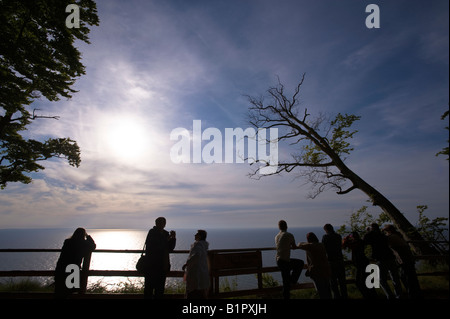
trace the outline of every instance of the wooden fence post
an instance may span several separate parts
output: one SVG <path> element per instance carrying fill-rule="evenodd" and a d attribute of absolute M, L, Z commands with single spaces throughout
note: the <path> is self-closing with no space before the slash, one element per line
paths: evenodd
<path fill-rule="evenodd" d="M 87 289 L 88 278 L 89 274 L 90 264 L 92 253 L 92 251 L 89 251 L 84 257 L 81 271 L 80 286 L 80 294 L 85 294 Z"/>
<path fill-rule="evenodd" d="M 262 254 L 260 250 L 257 250 L 257 252 L 259 255 L 260 260 L 260 264 L 258 265 L 257 274 L 258 289 L 262 289 L 263 288 L 262 273 Z"/>

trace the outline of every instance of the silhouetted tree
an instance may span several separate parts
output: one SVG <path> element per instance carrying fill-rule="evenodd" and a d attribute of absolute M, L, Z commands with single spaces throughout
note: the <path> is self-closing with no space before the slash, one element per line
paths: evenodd
<path fill-rule="evenodd" d="M 447 146 L 443 148 L 442 151 L 438 152 L 436 155 L 436 156 L 441 155 L 447 155 L 447 160 L 449 160 L 449 146 Z M 448 110 L 441 116 L 441 120 L 445 120 L 445 118 L 449 115 L 449 111 Z M 449 126 L 448 125 L 444 128 L 448 130 L 449 130 Z M 447 140 L 447 145 L 449 142 L 449 140 Z"/>
<path fill-rule="evenodd" d="M 50 101 L 58 101 L 61 97 L 68 98 L 76 91 L 71 87 L 77 78 L 86 72 L 81 61 L 81 54 L 73 44 L 77 39 L 89 43 L 88 35 L 90 26 L 99 24 L 95 2 L 91 0 L 8 0 L 0 2 L 0 119 L 0 188 L 5 188 L 8 182 L 30 183 L 32 179 L 24 174 L 44 169 L 44 167 L 36 162 L 55 157 L 66 158 L 70 165 L 78 167 L 80 163 L 80 149 L 76 142 L 69 138 L 50 138 L 43 142 L 31 139 L 23 139 L 22 134 L 31 122 L 39 118 L 59 118 L 56 116 L 44 116 L 36 114 L 36 109 L 30 111 L 30 104 L 37 98 L 44 97 Z M 76 4 L 79 10 L 80 20 L 79 26 L 69 28 L 66 24 L 66 18 L 75 11 L 66 12 L 66 7 L 70 4 Z"/>
<path fill-rule="evenodd" d="M 267 90 L 269 101 L 263 96 L 257 98 L 248 96 L 250 104 L 249 111 L 249 122 L 256 128 L 278 128 L 283 131 L 279 134 L 278 141 L 288 141 L 296 151 L 292 156 L 292 160 L 278 163 L 276 170 L 271 174 L 258 174 L 261 168 L 270 164 L 257 160 L 253 162 L 262 164 L 249 175 L 258 178 L 285 172 L 289 173 L 295 170 L 302 176 L 307 178 L 312 185 L 311 198 L 315 197 L 320 193 L 328 189 L 335 189 L 339 195 L 347 194 L 355 189 L 359 189 L 367 195 L 372 204 L 380 207 L 408 240 L 424 240 L 415 228 L 406 218 L 387 198 L 350 169 L 345 163 L 345 158 L 353 149 L 349 141 L 357 131 L 350 129 L 353 123 L 361 118 L 357 115 L 339 114 L 332 120 L 327 122 L 325 116 L 321 115 L 314 119 L 310 119 L 310 115 L 305 107 L 302 111 L 299 106 L 299 95 L 305 76 L 303 76 L 290 99 L 285 92 L 285 87 L 278 80 L 278 85 Z M 416 252 L 426 254 L 435 252 L 428 244 L 413 244 Z M 274 140 L 267 139 L 267 143 Z"/>

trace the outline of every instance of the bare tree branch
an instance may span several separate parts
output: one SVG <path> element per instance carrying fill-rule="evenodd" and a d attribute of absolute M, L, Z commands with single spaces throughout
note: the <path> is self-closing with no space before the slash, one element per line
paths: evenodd
<path fill-rule="evenodd" d="M 256 170 L 248 175 L 252 178 L 258 179 L 264 176 L 278 175 L 285 172 L 290 173 L 295 170 L 299 177 L 305 177 L 312 186 L 310 195 L 312 199 L 322 192 L 328 189 L 335 189 L 339 195 L 347 194 L 355 189 L 359 189 L 365 193 L 374 205 L 379 205 L 397 226 L 404 237 L 413 240 L 422 238 L 415 228 L 395 206 L 384 196 L 361 178 L 344 163 L 345 158 L 340 158 L 344 154 L 349 154 L 353 149 L 348 141 L 358 131 L 349 129 L 354 121 L 359 120 L 359 116 L 338 113 L 335 119 L 331 121 L 325 121 L 323 114 L 311 121 L 307 108 L 300 110 L 298 98 L 305 76 L 304 74 L 301 80 L 295 88 L 291 98 L 287 97 L 284 86 L 278 78 L 278 85 L 267 90 L 267 96 L 271 103 L 265 103 L 264 97 L 256 98 L 248 96 L 249 104 L 249 123 L 256 128 L 271 128 L 276 127 L 282 130 L 281 136 L 278 137 L 278 141 L 289 140 L 290 144 L 300 148 L 298 152 L 292 155 L 292 161 L 281 161 L 274 172 L 267 174 L 258 174 L 262 168 L 267 167 L 268 163 L 252 159 L 251 166 L 258 163 L 264 165 L 256 165 Z M 426 246 L 417 246 L 418 251 L 429 252 Z M 324 135 L 318 133 L 322 131 Z"/>
<path fill-rule="evenodd" d="M 40 109 L 33 109 L 33 114 L 31 118 L 33 120 L 38 119 L 36 118 L 41 118 L 54 119 L 59 120 L 60 116 L 47 116 L 37 115 L 36 116 L 35 111 L 40 111 Z"/>
<path fill-rule="evenodd" d="M 346 194 L 352 191 L 353 190 L 357 189 L 357 188 L 354 184 L 353 186 L 349 188 L 346 190 L 337 192 L 337 194 L 341 195 Z"/>

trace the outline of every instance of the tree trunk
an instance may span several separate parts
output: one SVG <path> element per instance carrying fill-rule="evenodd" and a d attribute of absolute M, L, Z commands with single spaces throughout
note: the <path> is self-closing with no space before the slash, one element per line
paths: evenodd
<path fill-rule="evenodd" d="M 284 87 L 281 83 L 276 87 L 268 90 L 270 97 L 274 99 L 274 104 L 264 105 L 263 99 L 248 98 L 253 107 L 250 107 L 251 117 L 250 123 L 257 128 L 262 127 L 269 128 L 278 126 L 287 128 L 289 132 L 278 138 L 280 140 L 294 139 L 293 145 L 303 140 L 308 140 L 316 146 L 304 145 L 302 156 L 294 157 L 295 163 L 277 164 L 284 169 L 278 169 L 277 173 L 284 171 L 289 172 L 296 167 L 311 167 L 313 171 L 311 175 L 307 172 L 311 182 L 327 187 L 331 185 L 340 190 L 337 194 L 345 194 L 357 188 L 366 194 L 373 204 L 380 207 L 392 221 L 407 241 L 422 241 L 409 244 L 418 255 L 429 255 L 438 254 L 437 250 L 426 242 L 418 231 L 396 207 L 385 197 L 346 166 L 339 154 L 349 153 L 352 149 L 346 140 L 352 137 L 356 131 L 351 132 L 347 130 L 359 117 L 339 114 L 331 124 L 330 131 L 334 125 L 332 138 L 322 137 L 318 132 L 318 128 L 323 119 L 321 117 L 309 124 L 305 121 L 309 115 L 305 109 L 303 118 L 297 117 L 298 111 L 296 107 L 298 102 L 296 97 L 303 82 L 303 77 L 297 88 L 291 100 L 284 95 Z M 339 184 L 342 178 L 352 181 L 351 187 L 343 191 Z M 316 178 L 315 174 L 325 174 L 326 181 Z M 328 170 L 328 167 L 336 167 L 341 174 L 334 174 L 333 170 Z M 331 162 L 322 161 L 324 153 L 328 156 Z"/>
<path fill-rule="evenodd" d="M 417 255 L 434 255 L 439 254 L 433 247 L 426 243 L 421 235 L 413 225 L 408 220 L 389 200 L 373 187 L 348 168 L 342 161 L 337 166 L 345 176 L 346 176 L 352 181 L 354 186 L 366 194 L 370 199 L 374 206 L 379 206 L 389 217 L 407 241 L 422 241 L 420 242 L 415 242 L 410 244 Z"/>
<path fill-rule="evenodd" d="M 5 112 L 7 113 L 3 116 L 0 116 L 0 139 L 4 138 L 3 137 L 4 131 L 6 130 L 7 126 L 10 122 L 13 114 L 10 112 Z"/>
<path fill-rule="evenodd" d="M 317 144 L 332 160 L 336 168 L 339 169 L 343 176 L 350 180 L 354 185 L 346 191 L 340 192 L 340 194 L 344 194 L 356 188 L 365 193 L 370 199 L 373 205 L 378 206 L 387 214 L 399 231 L 407 241 L 421 241 L 410 243 L 410 245 L 417 255 L 435 255 L 440 253 L 437 250 L 424 240 L 424 239 L 414 226 L 407 219 L 387 198 L 360 177 L 350 169 L 347 166 L 341 159 L 337 153 L 330 147 L 328 143 L 317 134 L 318 138 L 322 143 Z"/>

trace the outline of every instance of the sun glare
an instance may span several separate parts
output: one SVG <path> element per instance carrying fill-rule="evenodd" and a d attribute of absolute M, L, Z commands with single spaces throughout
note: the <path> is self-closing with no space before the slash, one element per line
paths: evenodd
<path fill-rule="evenodd" d="M 117 116 L 110 118 L 105 121 L 101 130 L 102 137 L 102 141 L 110 153 L 116 158 L 124 160 L 135 160 L 143 157 L 150 149 L 149 140 L 149 132 L 142 121 L 138 118 Z"/>

